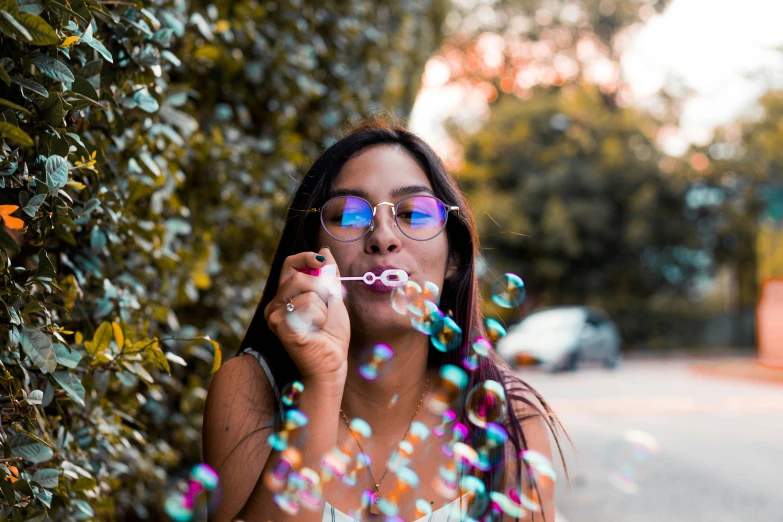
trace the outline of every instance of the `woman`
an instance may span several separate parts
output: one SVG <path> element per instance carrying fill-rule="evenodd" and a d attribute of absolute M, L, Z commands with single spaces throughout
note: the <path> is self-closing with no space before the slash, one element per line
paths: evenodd
<path fill-rule="evenodd" d="M 433 150 L 414 134 L 376 119 L 362 124 L 326 150 L 314 163 L 294 195 L 264 293 L 242 342 L 238 356 L 226 362 L 213 377 L 207 399 L 203 431 L 204 458 L 220 475 L 223 498 L 210 519 L 216 521 L 349 520 L 362 504 L 362 490 L 368 490 L 396 504 L 398 517 L 412 522 L 430 504 L 433 522 L 460 510 L 475 517 L 485 506 L 467 506 L 472 495 L 445 492 L 437 474 L 450 463 L 440 446 L 456 435 L 430 436 L 417 442 L 409 467 L 419 479 L 417 487 L 401 491 L 395 476 L 384 466 L 416 420 L 431 428 L 441 424 L 441 413 L 421 403 L 441 382 L 440 369 L 447 364 L 461 367 L 475 337 L 485 335 L 481 317 L 476 266 L 478 243 L 475 223 L 460 190 Z M 536 509 L 528 509 L 524 519 L 554 521 L 554 488 L 535 483 L 518 457 L 520 450 L 532 449 L 552 459 L 547 429 L 554 431 L 556 422 L 547 404 L 491 351 L 484 365 L 468 373 L 467 390 L 490 379 L 502 384 L 509 404 L 502 422 L 510 436 L 500 450 L 500 465 L 479 475 L 487 490 L 505 492 L 525 482 L 528 496 L 537 502 Z M 302 508 L 295 516 L 282 509 L 264 479 L 279 459 L 266 439 L 272 431 L 282 386 L 299 380 L 305 387 L 296 407 L 308 417 L 307 436 L 296 447 L 301 453 L 301 467 L 322 470 L 322 457 L 336 447 L 357 447 L 370 456 L 370 465 L 358 471 L 354 488 L 337 478 L 324 485 L 322 506 L 315 510 Z M 343 292 L 328 287 L 311 272 L 335 264 L 338 276 L 380 275 L 384 270 L 400 269 L 421 286 L 430 281 L 440 289 L 439 308 L 463 330 L 462 341 L 446 353 L 433 348 L 430 338 L 411 327 L 411 318 L 392 310 L 389 287 L 380 282 L 343 281 Z M 390 346 L 395 353 L 378 379 L 369 380 L 358 371 L 366 358 L 366 350 L 380 343 Z M 472 431 L 465 442 L 479 448 L 483 431 L 470 424 L 463 402 L 456 415 Z M 373 431 L 363 445 L 348 426 L 353 418 L 364 419 Z M 370 511 L 378 513 L 382 501 Z M 371 518 L 366 509 L 360 517 Z"/>

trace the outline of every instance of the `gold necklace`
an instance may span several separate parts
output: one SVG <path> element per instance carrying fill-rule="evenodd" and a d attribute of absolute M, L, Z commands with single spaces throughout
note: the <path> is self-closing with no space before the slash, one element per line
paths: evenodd
<path fill-rule="evenodd" d="M 428 377 L 426 385 L 419 402 L 408 427 L 400 442 L 404 441 L 417 414 L 422 403 L 430 382 L 429 377 Z M 369 465 L 367 467 L 371 479 L 375 487 L 376 493 L 376 498 L 380 498 L 380 494 L 379 490 L 380 484 L 388 471 L 388 462 L 384 469 L 384 472 L 379 481 L 376 482 Z M 350 424 L 341 407 L 340 412 L 342 417 L 349 429 L 349 431 L 357 444 L 361 452 L 365 453 L 359 441 L 355 436 L 350 428 Z"/>

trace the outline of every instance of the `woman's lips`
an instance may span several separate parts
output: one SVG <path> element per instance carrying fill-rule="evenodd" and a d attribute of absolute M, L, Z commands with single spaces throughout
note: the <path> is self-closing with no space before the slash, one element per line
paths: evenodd
<path fill-rule="evenodd" d="M 390 292 L 395 288 L 390 286 L 385 285 L 380 279 L 375 279 L 377 280 L 373 283 L 369 285 L 363 283 L 364 287 L 365 286 L 370 290 L 374 292 L 380 292 L 378 293 L 386 292 Z"/>

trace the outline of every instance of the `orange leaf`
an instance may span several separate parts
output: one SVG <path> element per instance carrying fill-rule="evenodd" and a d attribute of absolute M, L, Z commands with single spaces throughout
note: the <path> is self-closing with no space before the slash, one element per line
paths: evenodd
<path fill-rule="evenodd" d="M 19 207 L 16 205 L 0 205 L 0 215 L 8 215 L 12 213 L 18 209 Z"/>
<path fill-rule="evenodd" d="M 16 230 L 24 227 L 25 225 L 24 221 L 20 219 L 6 215 L 3 215 L 2 218 L 3 223 L 7 228 Z"/>

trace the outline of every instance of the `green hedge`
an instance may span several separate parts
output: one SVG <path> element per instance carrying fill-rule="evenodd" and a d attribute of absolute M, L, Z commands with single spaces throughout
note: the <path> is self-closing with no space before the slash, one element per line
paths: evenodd
<path fill-rule="evenodd" d="M 365 115 L 379 104 L 404 116 L 411 108 L 424 62 L 437 45 L 445 1 L 402 2 L 389 8 L 363 1 L 307 3 L 238 1 L 213 4 L 162 1 L 154 3 L 86 0 L 1 0 L 0 5 L 0 200 L 2 281 L 0 285 L 0 420 L 4 459 L 0 465 L 0 517 L 4 520 L 160 520 L 166 490 L 182 485 L 190 465 L 199 461 L 202 411 L 209 375 L 221 365 L 221 345 L 234 347 L 259 296 L 278 230 L 277 219 L 297 178 L 350 117 Z"/>

